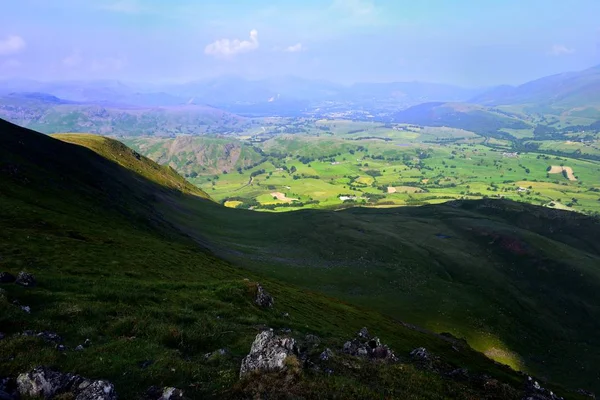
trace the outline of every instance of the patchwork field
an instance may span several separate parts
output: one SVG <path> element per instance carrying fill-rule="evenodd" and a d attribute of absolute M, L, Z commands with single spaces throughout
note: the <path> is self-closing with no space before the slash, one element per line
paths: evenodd
<path fill-rule="evenodd" d="M 530 203 L 590 213 L 600 212 L 600 158 L 595 159 L 596 142 L 553 141 L 507 140 L 485 137 L 461 129 L 425 127 L 405 124 L 384 125 L 375 123 L 338 120 L 297 121 L 295 125 L 286 125 L 281 120 L 269 119 L 262 134 L 221 137 L 190 137 L 183 139 L 136 138 L 125 142 L 149 157 L 171 166 L 186 176 L 188 180 L 206 191 L 216 200 L 229 207 L 271 211 L 287 211 L 305 208 L 337 208 L 357 205 L 376 207 L 434 204 L 456 199 L 504 198 Z M 301 133 L 268 133 L 301 128 Z M 179 152 L 182 140 L 194 144 Z M 575 151 L 582 146 L 589 149 L 587 153 Z M 576 150 L 566 151 L 565 146 L 572 146 Z"/>

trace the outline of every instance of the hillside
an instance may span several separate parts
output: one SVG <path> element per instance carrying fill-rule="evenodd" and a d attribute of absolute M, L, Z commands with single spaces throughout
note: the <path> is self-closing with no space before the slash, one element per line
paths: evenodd
<path fill-rule="evenodd" d="M 576 108 L 597 108 L 600 104 L 600 65 L 583 71 L 558 74 L 531 81 L 516 87 L 504 86 L 496 88 L 472 98 L 470 102 L 487 105 L 527 105 L 537 107 L 549 107 L 559 110 L 568 110 Z"/>
<path fill-rule="evenodd" d="M 19 125 L 50 134 L 61 132 L 84 132 L 108 135 L 123 135 L 128 136 L 149 135 L 166 136 L 180 134 L 201 134 L 209 132 L 231 132 L 246 125 L 245 119 L 222 110 L 202 105 L 155 106 L 157 107 L 124 105 L 108 102 L 76 102 L 62 99 L 46 93 L 13 93 L 0 97 L 0 117 Z"/>
<path fill-rule="evenodd" d="M 598 221 L 585 216 L 508 202 L 463 202 L 431 207 L 379 210 L 356 209 L 339 212 L 303 212 L 278 215 L 227 209 L 207 200 L 206 195 L 187 185 L 167 168 L 161 168 L 114 141 L 83 135 L 50 137 L 0 122 L 0 252 L 2 269 L 15 273 L 23 269 L 35 274 L 39 284 L 35 289 L 2 284 L 10 301 L 1 301 L 0 325 L 7 337 L 0 341 L 0 354 L 14 354 L 15 358 L 0 358 L 0 371 L 10 376 L 42 364 L 114 382 L 123 398 L 135 398 L 151 385 L 182 387 L 191 398 L 250 397 L 268 391 L 274 398 L 292 395 L 309 398 L 336 393 L 343 398 L 514 398 L 523 398 L 523 377 L 452 340 L 404 325 L 401 320 L 467 338 L 471 345 L 508 364 L 554 381 L 569 389 L 598 387 L 594 364 L 598 357 L 597 328 L 600 249 L 593 240 L 600 232 Z M 266 374 L 238 382 L 239 365 L 256 334 L 267 327 L 292 330 L 288 334 L 301 341 L 309 333 L 321 337 L 317 353 L 330 346 L 336 352 L 328 373 L 310 369 L 286 375 Z M 342 354 L 339 348 L 365 325 L 400 356 L 400 363 L 373 364 Z M 454 377 L 411 361 L 408 352 L 421 345 L 441 358 L 443 365 L 468 368 L 468 374 Z M 28 329 L 58 331 L 70 349 L 89 338 L 92 344 L 82 352 L 61 352 L 35 338 L 15 335 Z M 274 309 L 261 309 L 254 304 L 251 287 L 257 280 L 276 297 Z M 11 303 L 14 299 L 31 307 L 30 315 Z M 492 383 L 482 372 L 510 385 Z M 549 385 L 563 395 L 565 388 Z"/>
<path fill-rule="evenodd" d="M 253 166 L 261 161 L 263 157 L 249 145 L 236 139 L 230 139 L 211 137 L 179 136 L 173 139 L 154 138 L 125 139 L 124 143 L 140 152 L 160 164 L 170 166 L 186 177 L 190 176 L 194 177 L 198 175 L 217 174 L 235 172 L 238 168 L 243 169 Z"/>

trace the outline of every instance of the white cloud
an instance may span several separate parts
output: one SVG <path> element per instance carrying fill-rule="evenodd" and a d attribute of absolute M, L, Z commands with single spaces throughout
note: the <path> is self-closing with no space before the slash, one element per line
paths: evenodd
<path fill-rule="evenodd" d="M 100 5 L 99 8 L 103 10 L 115 12 L 119 13 L 134 14 L 138 14 L 144 11 L 144 9 L 137 0 L 117 0 L 112 2 Z"/>
<path fill-rule="evenodd" d="M 567 46 L 560 44 L 554 44 L 548 53 L 549 55 L 556 56 L 566 55 L 575 53 L 575 49 L 571 48 L 568 48 Z"/>
<path fill-rule="evenodd" d="M 61 60 L 64 67 L 73 68 L 80 66 L 82 64 L 83 60 L 82 56 L 80 54 L 78 50 L 75 51 Z"/>
<path fill-rule="evenodd" d="M 286 52 L 300 52 L 305 50 L 305 48 L 301 43 L 297 43 L 297 44 L 289 46 L 283 50 Z"/>
<path fill-rule="evenodd" d="M 207 45 L 204 50 L 205 54 L 220 57 L 232 57 L 237 54 L 249 52 L 256 50 L 259 46 L 258 35 L 258 31 L 254 29 L 250 31 L 249 40 L 229 39 L 220 39 Z"/>
<path fill-rule="evenodd" d="M 0 55 L 4 55 L 16 53 L 20 51 L 26 47 L 26 43 L 22 37 L 15 35 L 10 35 L 5 39 L 0 39 Z"/>

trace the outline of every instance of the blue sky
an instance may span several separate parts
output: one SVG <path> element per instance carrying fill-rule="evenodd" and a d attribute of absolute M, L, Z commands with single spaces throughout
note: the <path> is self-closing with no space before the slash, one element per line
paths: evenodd
<path fill-rule="evenodd" d="M 5 0 L 0 18 L 0 78 L 67 79 L 118 79 L 130 81 L 168 82 L 202 79 L 224 75 L 235 75 L 255 79 L 290 75 L 346 83 L 361 81 L 425 81 L 480 86 L 504 83 L 515 84 L 558 72 L 584 69 L 600 63 L 600 0 L 331 0 L 231 0 L 227 1 L 193 0 Z"/>

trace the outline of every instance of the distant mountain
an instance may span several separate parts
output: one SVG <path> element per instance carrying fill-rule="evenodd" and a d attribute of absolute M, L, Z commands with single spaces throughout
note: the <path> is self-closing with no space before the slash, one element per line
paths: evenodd
<path fill-rule="evenodd" d="M 391 116 L 392 122 L 402 123 L 406 123 L 429 126 L 444 126 L 458 128 L 474 132 L 483 136 L 501 138 L 511 139 L 512 137 L 501 129 L 526 129 L 531 127 L 530 125 L 515 115 L 488 108 L 483 106 L 465 103 L 453 103 L 431 102 L 417 105 L 396 113 Z"/>
<path fill-rule="evenodd" d="M 508 86 L 500 86 L 473 97 L 469 101 L 473 103 L 488 105 L 517 105 L 530 104 L 551 106 L 564 109 L 577 107 L 600 106 L 600 65 L 592 68 L 577 72 L 571 72 L 554 75 L 535 80 L 516 87 Z"/>
<path fill-rule="evenodd" d="M 48 93 L 11 93 L 0 97 L 0 118 L 4 118 L 21 126 L 36 129 L 45 133 L 80 132 L 124 136 L 166 136 L 184 134 L 225 133 L 242 130 L 246 123 L 245 119 L 237 115 L 212 107 L 200 105 L 146 106 L 122 106 L 101 102 L 79 102 L 64 100 Z"/>
<path fill-rule="evenodd" d="M 234 76 L 225 76 L 217 78 L 180 84 L 159 85 L 126 83 L 111 80 L 89 81 L 38 82 L 29 80 L 9 81 L 0 81 L 0 95 L 16 92 L 35 92 L 46 93 L 60 98 L 78 102 L 112 105 L 151 106 L 170 106 L 186 104 L 210 105 L 247 115 L 300 115 L 305 109 L 319 107 L 329 103 L 344 104 L 355 108 L 382 109 L 393 109 L 404 108 L 427 101 L 464 101 L 482 92 L 477 89 L 467 89 L 451 85 L 417 82 L 359 83 L 347 86 L 321 80 L 311 80 L 295 77 L 282 77 L 258 80 L 250 80 Z"/>

